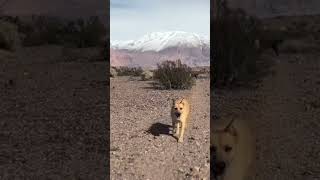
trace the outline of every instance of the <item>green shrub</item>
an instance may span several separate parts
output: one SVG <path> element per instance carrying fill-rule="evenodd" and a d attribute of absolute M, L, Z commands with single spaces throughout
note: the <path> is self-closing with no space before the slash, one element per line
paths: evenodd
<path fill-rule="evenodd" d="M 17 26 L 16 25 L 9 22 L 4 21 L 0 20 L 0 49 L 12 50 L 13 51 L 17 49 L 21 44 L 19 35 Z"/>
<path fill-rule="evenodd" d="M 181 64 L 181 60 L 179 60 L 175 62 L 173 61 L 165 61 L 160 64 L 157 65 L 158 67 L 156 71 L 154 73 L 154 79 L 156 79 L 163 88 L 168 89 L 190 89 L 194 83 L 194 80 L 191 75 L 192 69 L 185 64 Z"/>
<path fill-rule="evenodd" d="M 143 71 L 141 67 L 121 67 L 117 68 L 117 75 L 120 76 L 141 76 L 141 75 Z"/>
<path fill-rule="evenodd" d="M 232 10 L 227 8 L 227 4 L 223 4 L 218 8 L 219 10 L 213 21 L 213 35 L 214 33 L 213 42 L 213 59 L 212 65 L 214 70 L 213 73 L 213 81 L 215 86 L 221 86 L 241 81 L 247 82 L 255 78 L 257 71 L 257 62 L 259 54 L 255 45 L 255 40 L 257 39 L 260 22 L 255 18 L 247 15 L 243 10 L 239 9 Z"/>

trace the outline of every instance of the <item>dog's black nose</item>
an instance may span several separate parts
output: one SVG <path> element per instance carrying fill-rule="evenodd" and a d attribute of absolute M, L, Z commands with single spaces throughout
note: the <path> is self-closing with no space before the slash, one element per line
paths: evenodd
<path fill-rule="evenodd" d="M 176 117 L 180 117 L 181 113 L 179 112 L 177 112 L 175 113 Z"/>
<path fill-rule="evenodd" d="M 216 168 L 214 168 L 215 170 L 216 176 L 222 175 L 224 173 L 226 166 L 225 162 L 219 161 L 217 162 L 216 163 L 214 167 Z"/>

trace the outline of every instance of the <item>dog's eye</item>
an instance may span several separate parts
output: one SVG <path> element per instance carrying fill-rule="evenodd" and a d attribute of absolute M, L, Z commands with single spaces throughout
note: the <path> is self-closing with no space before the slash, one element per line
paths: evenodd
<path fill-rule="evenodd" d="M 178 108 L 173 108 L 176 110 L 178 110 Z"/>
<path fill-rule="evenodd" d="M 232 149 L 232 147 L 231 147 L 227 145 L 227 146 L 224 147 L 225 152 L 230 152 Z"/>
<path fill-rule="evenodd" d="M 180 108 L 181 111 L 183 108 Z"/>

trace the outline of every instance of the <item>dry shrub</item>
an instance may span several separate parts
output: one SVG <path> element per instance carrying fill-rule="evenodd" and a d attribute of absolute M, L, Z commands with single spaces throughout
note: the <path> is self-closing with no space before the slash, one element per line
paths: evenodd
<path fill-rule="evenodd" d="M 143 71 L 141 67 L 128 67 L 122 66 L 124 67 L 118 67 L 117 70 L 117 75 L 120 76 L 141 76 L 141 75 Z"/>
<path fill-rule="evenodd" d="M 1 20 L 0 21 L 0 49 L 12 50 L 13 51 L 17 49 L 21 44 L 20 37 L 19 35 L 17 26 L 15 24 Z"/>
<path fill-rule="evenodd" d="M 214 70 L 213 75 L 214 86 L 223 86 L 227 84 L 232 84 L 241 81 L 249 81 L 255 78 L 257 71 L 257 62 L 259 54 L 255 45 L 255 40 L 257 39 L 260 22 L 254 17 L 247 15 L 242 9 L 236 9 L 232 10 L 227 8 L 227 4 L 222 4 L 218 9 L 220 10 L 214 18 L 213 23 L 213 61 L 212 65 Z"/>
<path fill-rule="evenodd" d="M 162 88 L 167 89 L 190 89 L 194 83 L 194 80 L 191 75 L 192 71 L 192 69 L 185 64 L 182 64 L 180 60 L 176 61 L 165 61 L 160 64 L 158 64 L 158 67 L 154 74 L 154 79 L 156 79 L 159 83 Z"/>

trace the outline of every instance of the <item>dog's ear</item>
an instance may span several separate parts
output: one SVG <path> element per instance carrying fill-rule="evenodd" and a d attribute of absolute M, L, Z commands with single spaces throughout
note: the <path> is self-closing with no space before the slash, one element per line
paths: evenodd
<path fill-rule="evenodd" d="M 234 121 L 233 117 L 230 122 L 229 122 L 225 128 L 226 131 L 229 127 L 231 127 Z"/>
<path fill-rule="evenodd" d="M 229 133 L 234 136 L 237 136 L 237 132 L 233 125 L 234 119 L 232 119 L 229 123 L 224 129 L 224 131 Z"/>
<path fill-rule="evenodd" d="M 167 101 L 171 101 L 174 105 L 175 100 L 172 98 L 168 97 L 167 100 Z"/>
<path fill-rule="evenodd" d="M 180 102 L 180 105 L 181 103 L 184 107 L 184 98 L 182 98 Z"/>
<path fill-rule="evenodd" d="M 228 127 L 226 130 L 225 128 L 225 132 L 226 132 L 232 135 L 233 136 L 237 136 L 238 134 L 236 128 L 235 128 L 232 126 Z"/>
<path fill-rule="evenodd" d="M 172 105 L 175 105 L 175 99 L 172 98 L 171 101 L 172 101 Z"/>

